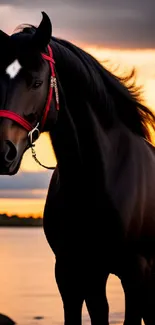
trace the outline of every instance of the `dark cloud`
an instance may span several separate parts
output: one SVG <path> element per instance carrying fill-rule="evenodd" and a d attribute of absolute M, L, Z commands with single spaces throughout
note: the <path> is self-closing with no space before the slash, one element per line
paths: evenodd
<path fill-rule="evenodd" d="M 95 43 L 99 45 L 108 46 L 128 48 L 155 48 L 155 21 L 154 17 L 155 11 L 155 0 L 132 0 L 128 1 L 122 0 L 76 0 L 51 0 L 26 1 L 14 0 L 6 1 L 2 0 L 0 4 L 4 6 L 8 5 L 12 6 L 11 14 L 14 23 L 24 22 L 38 24 L 41 18 L 41 10 L 45 10 L 52 20 L 54 33 L 57 36 L 69 39 L 75 42 Z M 7 20 L 7 14 L 4 18 L 3 12 L 0 12 L 0 26 L 6 26 L 5 23 Z M 16 27 L 15 25 L 11 27 Z"/>
<path fill-rule="evenodd" d="M 52 172 L 47 172 L 49 171 L 45 172 L 20 172 L 13 176 L 0 176 L 0 191 L 2 194 L 2 190 L 26 190 L 43 189 L 47 189 L 51 178 Z"/>
<path fill-rule="evenodd" d="M 35 190 L 37 191 L 33 190 L 11 190 L 7 189 L 9 190 L 0 190 L 0 199 L 4 198 L 8 198 L 22 199 L 45 199 L 47 194 L 47 190 L 39 190 L 41 191 Z"/>

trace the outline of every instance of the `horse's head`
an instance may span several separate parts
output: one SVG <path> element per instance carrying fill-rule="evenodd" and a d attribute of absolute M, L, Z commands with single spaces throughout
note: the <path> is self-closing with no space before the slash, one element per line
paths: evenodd
<path fill-rule="evenodd" d="M 55 82 L 54 61 L 52 57 L 52 52 L 49 53 L 48 43 L 50 42 L 52 26 L 49 17 L 43 12 L 42 20 L 38 28 L 34 29 L 34 32 L 18 32 L 9 36 L 0 30 L 0 42 L 1 46 L 0 59 L 0 174 L 4 174 L 13 175 L 18 171 L 24 152 L 28 149 L 29 145 L 37 139 L 39 135 L 39 131 L 45 130 L 47 113 L 49 118 L 54 121 L 57 114 L 56 109 L 52 110 L 52 106 L 55 108 L 56 101 L 52 98 L 53 83 Z M 38 129 L 33 130 L 36 126 Z"/>

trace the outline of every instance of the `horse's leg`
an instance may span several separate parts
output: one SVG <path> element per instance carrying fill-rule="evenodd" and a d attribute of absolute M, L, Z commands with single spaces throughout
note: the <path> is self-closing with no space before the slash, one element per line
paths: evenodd
<path fill-rule="evenodd" d="M 82 285 L 80 275 L 80 273 L 76 267 L 76 265 L 72 263 L 72 258 L 71 256 L 69 263 L 66 258 L 62 257 L 56 257 L 56 261 L 55 272 L 56 280 L 58 287 L 60 293 L 62 298 L 64 310 L 64 315 L 65 325 L 81 325 L 82 323 L 82 307 L 84 300 L 84 298 L 82 290 Z"/>
<path fill-rule="evenodd" d="M 155 262 L 154 260 L 152 267 L 148 267 L 147 277 L 145 283 L 145 288 L 143 296 L 143 307 L 142 312 L 143 318 L 145 325 L 154 325 L 155 323 Z"/>
<path fill-rule="evenodd" d="M 131 283 L 131 282 L 123 280 L 122 283 L 125 295 L 125 316 L 124 325 L 141 325 L 142 318 L 141 313 L 141 308 L 140 299 L 139 290 L 134 282 Z"/>
<path fill-rule="evenodd" d="M 107 299 L 106 294 L 106 284 L 108 277 L 109 273 L 105 274 L 104 273 L 100 276 L 102 277 L 97 277 L 97 275 L 91 279 L 89 274 L 88 279 L 90 279 L 89 284 L 87 281 L 87 284 L 85 294 L 85 300 L 88 311 L 91 321 L 91 325 L 108 325 L 109 323 L 108 319 L 109 317 L 109 308 Z"/>
<path fill-rule="evenodd" d="M 64 197 L 64 193 L 60 187 L 58 170 L 56 169 L 52 177 L 50 184 L 47 198 L 44 211 L 44 229 L 47 240 L 54 253 L 56 258 L 55 273 L 56 280 L 61 297 L 63 302 L 64 312 L 65 325 L 81 325 L 82 313 L 82 307 L 84 299 L 82 292 L 82 278 L 81 274 L 80 265 L 82 268 L 81 260 L 80 256 L 76 261 L 77 255 L 81 256 L 80 252 L 82 251 L 78 240 L 80 236 L 80 232 L 77 228 L 71 231 L 70 230 L 70 224 L 69 220 L 74 220 L 70 210 L 70 206 L 71 194 L 69 198 L 68 205 Z M 78 218 L 80 214 L 76 211 Z M 75 218 L 75 212 L 74 215 Z"/>
<path fill-rule="evenodd" d="M 141 325 L 142 321 L 142 313 L 143 299 L 143 295 L 145 276 L 145 265 L 146 263 L 144 258 L 140 256 L 138 256 L 134 258 L 136 259 L 130 258 L 132 259 L 129 258 L 127 262 L 122 275 L 121 278 L 122 285 L 124 290 L 125 298 L 125 316 L 124 325 Z"/>

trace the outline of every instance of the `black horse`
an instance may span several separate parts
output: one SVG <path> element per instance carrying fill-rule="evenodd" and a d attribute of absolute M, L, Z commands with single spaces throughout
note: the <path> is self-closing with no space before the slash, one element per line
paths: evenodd
<path fill-rule="evenodd" d="M 142 103 L 139 91 L 132 82 L 133 74 L 127 78 L 119 78 L 106 69 L 90 55 L 71 43 L 51 36 L 51 23 L 49 17 L 43 12 L 42 20 L 38 28 L 30 25 L 24 26 L 17 30 L 10 36 L 1 31 L 0 36 L 1 49 L 0 54 L 0 173 L 11 175 L 17 173 L 23 154 L 34 142 L 41 132 L 49 131 L 57 161 L 57 165 L 51 179 L 44 212 L 44 231 L 56 258 L 55 276 L 63 302 L 65 325 L 81 325 L 82 306 L 85 301 L 90 317 L 92 325 L 108 325 L 108 304 L 106 296 L 106 283 L 110 273 L 114 274 L 120 278 L 125 294 L 125 325 L 140 325 L 143 318 L 146 325 L 155 325 L 155 180 L 155 148 L 151 145 L 150 126 L 155 126 L 155 118 L 153 113 Z"/>

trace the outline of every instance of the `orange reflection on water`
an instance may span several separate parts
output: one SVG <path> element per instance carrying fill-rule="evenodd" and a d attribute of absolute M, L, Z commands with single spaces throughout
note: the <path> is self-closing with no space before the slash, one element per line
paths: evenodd
<path fill-rule="evenodd" d="M 1 312 L 11 317 L 20 325 L 51 325 L 58 325 L 63 324 L 63 305 L 57 286 L 54 273 L 55 263 L 55 257 L 47 242 L 42 228 L 38 229 L 31 228 L 27 229 L 22 228 L 18 229 L 0 228 L 0 254 L 1 258 L 0 281 L 0 286 L 1 290 L 0 299 Z M 110 276 L 108 280 L 107 289 L 107 296 L 110 307 L 110 319 L 112 323 L 118 325 L 123 323 L 124 311 L 124 295 L 119 280 L 114 276 Z M 87 325 L 90 324 L 87 310 L 84 303 L 83 310 L 83 325 Z M 37 316 L 42 316 L 44 319 L 37 321 L 33 319 Z"/>

